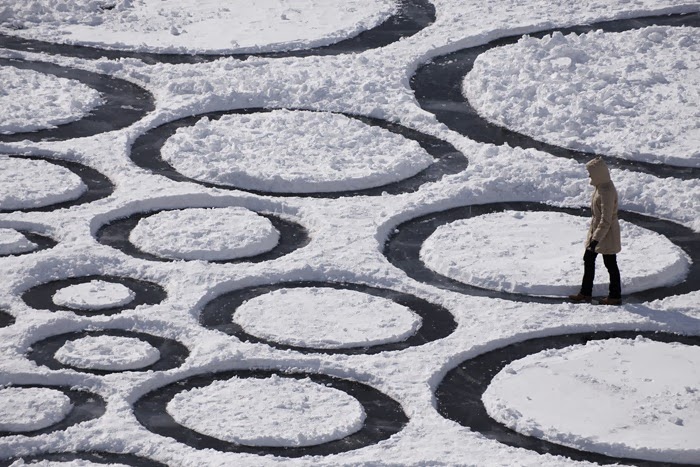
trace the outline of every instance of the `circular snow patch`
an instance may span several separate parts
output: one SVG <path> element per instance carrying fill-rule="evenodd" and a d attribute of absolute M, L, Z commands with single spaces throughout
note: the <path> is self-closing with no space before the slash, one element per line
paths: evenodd
<path fill-rule="evenodd" d="M 61 363 L 68 366 L 84 369 L 97 370 L 119 371 L 140 369 L 156 363 L 160 358 L 160 352 L 149 343 L 136 338 L 131 338 L 115 336 L 89 336 L 68 341 L 55 353 L 54 358 Z"/>
<path fill-rule="evenodd" d="M 383 129 L 340 114 L 303 111 L 276 110 L 268 112 L 226 115 L 217 120 L 201 119 L 194 126 L 180 128 L 164 145 L 161 152 L 163 158 L 182 174 L 199 181 L 267 192 L 291 193 L 328 192 L 365 189 L 384 185 L 411 177 L 430 165 L 434 159 L 416 142 Z"/>
<path fill-rule="evenodd" d="M 0 90 L 0 106 L 3 110 L 0 114 L 0 134 L 8 134 L 20 132 L 27 132 L 50 128 L 81 119 L 93 109 L 103 103 L 100 93 L 80 82 L 34 71 L 20 69 L 9 66 L 0 66 L 0 82 L 4 83 Z"/>
<path fill-rule="evenodd" d="M 207 386 L 178 393 L 167 405 L 167 412 L 180 424 L 198 432 L 221 440 L 251 446 L 282 446 L 295 447 L 315 445 L 343 438 L 362 429 L 365 416 L 364 408 L 356 399 L 342 391 L 315 383 L 308 379 L 301 380 L 272 376 L 264 379 L 252 378 L 241 379 L 237 378 L 215 382 Z"/>
<path fill-rule="evenodd" d="M 38 246 L 25 237 L 22 233 L 13 229 L 5 228 L 0 228 L 0 255 L 10 255 L 28 252 L 37 248 Z"/>
<path fill-rule="evenodd" d="M 98 310 L 123 306 L 131 302 L 136 296 L 135 292 L 122 284 L 97 280 L 92 281 L 80 284 L 72 285 L 58 290 L 53 296 L 53 302 L 57 305 L 80 310 Z"/>
<path fill-rule="evenodd" d="M 700 430 L 700 347 L 675 343 L 663 343 L 638 337 L 634 339 L 614 339 L 595 341 L 558 350 L 546 350 L 511 363 L 495 376 L 482 398 L 489 415 L 499 422 L 518 432 L 579 449 L 619 457 L 628 457 L 675 463 L 700 463 L 700 448 L 697 441 Z"/>
<path fill-rule="evenodd" d="M 0 210 L 14 210 L 41 207 L 79 198 L 87 189 L 80 177 L 64 167 L 41 160 L 24 159 L 12 157 L 0 156 Z"/>
<path fill-rule="evenodd" d="M 173 259 L 218 261 L 254 256 L 269 251 L 278 245 L 280 234 L 268 219 L 244 208 L 231 207 L 229 208 L 196 208 L 180 210 L 164 211 L 142 218 L 130 233 L 129 241 L 143 251 L 158 256 Z"/>
<path fill-rule="evenodd" d="M 468 218 L 440 226 L 426 240 L 420 250 L 420 258 L 427 267 L 442 275 L 464 283 L 487 289 L 542 296 L 559 296 L 574 292 L 578 288 L 583 274 L 583 262 L 584 244 L 590 219 L 557 212 L 532 212 L 506 211 Z M 689 269 L 689 259 L 685 252 L 661 235 L 627 222 L 620 221 L 623 249 L 617 256 L 622 278 L 622 291 L 626 294 L 648 289 L 676 284 L 684 279 Z M 608 286 L 608 274 L 599 255 L 596 265 L 596 283 L 593 294 L 606 295 Z"/>
<path fill-rule="evenodd" d="M 62 421 L 72 409 L 71 399 L 59 390 L 47 388 L 33 388 L 9 387 L 0 390 L 0 432 L 28 432 L 43 429 Z"/>
<path fill-rule="evenodd" d="M 249 334 L 282 344 L 315 348 L 334 349 L 376 345 L 402 341 L 415 333 L 422 323 L 421 318 L 411 310 L 388 299 L 350 290 L 344 290 L 322 287 L 281 289 L 252 298 L 238 308 L 232 319 Z"/>
<path fill-rule="evenodd" d="M 494 48 L 479 56 L 463 84 L 463 92 L 473 107 L 488 120 L 548 143 L 572 149 L 610 155 L 633 160 L 668 163 L 681 166 L 700 167 L 700 112 L 700 92 L 700 35 L 695 27 L 652 27 L 617 33 L 595 31 L 580 35 L 555 33 L 540 39 L 525 36 L 516 44 Z"/>

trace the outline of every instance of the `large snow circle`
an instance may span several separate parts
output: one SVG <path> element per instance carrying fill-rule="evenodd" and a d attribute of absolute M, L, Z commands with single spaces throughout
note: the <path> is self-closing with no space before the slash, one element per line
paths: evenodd
<path fill-rule="evenodd" d="M 212 383 L 207 386 L 178 393 L 167 405 L 167 412 L 180 424 L 198 432 L 221 440 L 249 446 L 283 446 L 292 447 L 311 446 L 343 438 L 360 430 L 365 419 L 365 412 L 359 401 L 342 391 L 315 383 L 308 379 L 298 380 L 274 375 L 268 378 L 233 378 Z"/>
<path fill-rule="evenodd" d="M 19 254 L 29 252 L 35 250 L 38 246 L 21 233 L 13 229 L 7 228 L 0 228 L 0 256 Z"/>
<path fill-rule="evenodd" d="M 0 432 L 26 432 L 40 430 L 60 422 L 66 417 L 73 407 L 69 397 L 59 390 L 47 388 L 35 388 L 9 387 L 0 390 Z"/>
<path fill-rule="evenodd" d="M 627 159 L 700 168 L 700 92 L 700 37 L 696 28 L 655 26 L 618 33 L 595 31 L 580 35 L 555 33 L 540 39 L 525 36 L 516 44 L 491 49 L 478 57 L 463 84 L 463 92 L 473 107 L 488 120 L 545 142 L 572 149 L 610 155 Z"/>
<path fill-rule="evenodd" d="M 124 306 L 131 302 L 136 296 L 135 292 L 124 285 L 116 283 L 99 280 L 94 280 L 84 283 L 72 285 L 58 290 L 53 296 L 53 302 L 57 305 L 80 310 L 99 310 Z"/>
<path fill-rule="evenodd" d="M 0 134 L 8 134 L 20 132 L 27 132 L 50 128 L 81 119 L 93 109 L 103 103 L 99 92 L 78 81 L 58 77 L 48 74 L 6 66 L 0 66 L 0 82 L 4 83 L 0 91 L 0 106 L 3 110 L 0 114 Z"/>
<path fill-rule="evenodd" d="M 46 161 L 9 157 L 0 155 L 0 211 L 15 210 L 42 207 L 79 198 L 87 189 L 78 175 L 66 168 Z"/>
<path fill-rule="evenodd" d="M 521 433 L 579 449 L 619 457 L 628 457 L 675 463 L 700 463 L 700 447 L 697 442 L 700 431 L 700 347 L 674 343 L 664 343 L 638 337 L 634 339 L 613 339 L 594 341 L 557 350 L 549 349 L 510 363 L 494 377 L 482 398 L 489 415 L 499 422 Z"/>
<path fill-rule="evenodd" d="M 59 362 L 65 365 L 81 369 L 115 371 L 135 370 L 147 367 L 157 362 L 160 358 L 160 352 L 149 343 L 136 338 L 104 335 L 106 336 L 88 336 L 68 341 L 55 353 L 54 358 Z"/>
<path fill-rule="evenodd" d="M 273 193 L 302 193 L 359 190 L 381 186 L 413 176 L 430 165 L 434 160 L 417 142 L 383 129 L 340 114 L 304 111 L 275 110 L 270 112 L 225 115 L 217 120 L 201 119 L 193 126 L 180 128 L 162 147 L 161 156 L 179 172 L 195 180 L 240 188 Z"/>
<path fill-rule="evenodd" d="M 197 208 L 167 211 L 162 211 L 141 219 L 129 235 L 129 241 L 141 250 L 157 256 L 171 259 L 216 261 L 233 259 L 253 256 L 267 252 L 276 247 L 281 235 L 268 219 L 248 209 L 237 207 L 227 208 Z"/>
<path fill-rule="evenodd" d="M 560 296 L 575 292 L 579 286 L 583 273 L 584 244 L 590 219 L 558 212 L 504 211 L 456 221 L 440 226 L 426 240 L 420 249 L 420 258 L 427 267 L 440 274 L 458 281 L 486 289 L 541 296 Z M 683 280 L 689 271 L 689 259 L 684 251 L 659 234 L 621 220 L 622 251 L 617 256 L 622 279 L 622 289 L 624 294 L 675 284 Z M 594 295 L 607 295 L 608 274 L 599 255 L 596 265 L 596 281 Z"/>
<path fill-rule="evenodd" d="M 401 341 L 414 334 L 421 325 L 422 319 L 411 310 L 388 299 L 350 290 L 345 290 L 323 287 L 309 287 L 305 288 L 280 289 L 250 299 L 237 309 L 232 319 L 249 334 L 282 344 L 313 348 L 334 349 L 376 345 Z"/>

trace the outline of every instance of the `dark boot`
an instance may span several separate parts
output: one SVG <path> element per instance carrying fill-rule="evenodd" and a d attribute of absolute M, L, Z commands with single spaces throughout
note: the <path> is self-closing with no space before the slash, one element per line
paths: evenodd
<path fill-rule="evenodd" d="M 592 297 L 588 295 L 584 295 L 581 293 L 580 293 L 573 295 L 568 295 L 570 296 L 568 298 L 572 301 L 576 303 L 590 303 L 592 299 Z"/>
<path fill-rule="evenodd" d="M 617 306 L 622 304 L 620 303 L 622 303 L 620 298 L 615 298 L 607 297 L 598 301 L 599 304 L 604 305 L 613 305 Z"/>

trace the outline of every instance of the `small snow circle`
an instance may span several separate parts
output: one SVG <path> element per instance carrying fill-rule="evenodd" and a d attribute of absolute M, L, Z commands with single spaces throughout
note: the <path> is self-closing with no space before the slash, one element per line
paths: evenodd
<path fill-rule="evenodd" d="M 152 365 L 160 359 L 160 352 L 149 343 L 136 338 L 113 336 L 87 336 L 82 338 L 68 341 L 55 353 L 54 358 L 64 365 L 82 369 L 115 371 L 136 370 Z"/>
<path fill-rule="evenodd" d="M 274 376 L 265 379 L 249 378 L 244 379 L 234 378 L 223 381 L 217 381 L 205 387 L 184 391 L 176 395 L 167 405 L 167 412 L 180 424 L 198 432 L 221 440 L 250 446 L 298 447 L 315 445 L 343 438 L 360 430 L 366 417 L 363 407 L 356 399 L 342 391 L 315 383 L 308 379 L 299 380 Z"/>
<path fill-rule="evenodd" d="M 365 189 L 384 185 L 411 177 L 429 166 L 434 160 L 417 142 L 388 131 L 339 114 L 303 111 L 276 110 L 246 115 L 226 115 L 214 121 L 204 118 L 191 127 L 180 128 L 162 147 L 162 157 L 181 173 L 196 180 L 246 189 L 276 193 L 332 192 Z"/>
<path fill-rule="evenodd" d="M 35 250 L 38 246 L 32 242 L 20 232 L 13 229 L 5 228 L 0 228 L 0 255 L 11 255 L 29 252 Z"/>
<path fill-rule="evenodd" d="M 0 390 L 0 432 L 28 432 L 43 429 L 62 421 L 72 409 L 72 404 L 69 397 L 59 390 L 47 388 L 33 388 L 9 387 Z"/>
<path fill-rule="evenodd" d="M 123 306 L 131 302 L 135 297 L 135 292 L 122 284 L 98 280 L 93 280 L 89 282 L 68 286 L 57 291 L 53 297 L 53 301 L 57 305 L 79 310 L 98 310 Z"/>
<path fill-rule="evenodd" d="M 388 299 L 350 290 L 344 290 L 322 287 L 281 289 L 252 298 L 237 308 L 232 320 L 249 334 L 282 344 L 314 348 L 334 349 L 369 346 L 402 341 L 414 334 L 421 325 L 421 317 L 408 308 Z"/>
<path fill-rule="evenodd" d="M 530 212 L 506 211 L 473 217 L 440 226 L 426 240 L 420 250 L 420 258 L 427 267 L 440 274 L 458 281 L 486 289 L 541 296 L 560 296 L 575 292 L 580 285 L 583 269 L 584 244 L 590 220 L 583 217 L 556 212 Z M 623 249 L 617 256 L 622 278 L 622 289 L 624 294 L 679 283 L 687 276 L 690 261 L 686 253 L 663 236 L 625 221 L 620 221 Z M 606 295 L 608 286 L 608 275 L 600 256 L 596 263 L 596 282 L 593 294 Z"/>
<path fill-rule="evenodd" d="M 497 421 L 518 432 L 578 449 L 618 457 L 677 463 L 700 463 L 700 447 L 697 442 L 700 431 L 700 347 L 674 343 L 662 343 L 638 337 L 634 339 L 614 339 L 595 341 L 558 350 L 546 350 L 511 363 L 495 376 L 482 398 L 489 415 Z"/>
<path fill-rule="evenodd" d="M 163 211 L 140 220 L 129 236 L 129 241 L 143 251 L 157 256 L 171 259 L 217 261 L 249 257 L 267 252 L 275 248 L 279 242 L 280 234 L 268 219 L 248 209 L 237 207 L 228 208 L 196 208 L 180 210 Z"/>

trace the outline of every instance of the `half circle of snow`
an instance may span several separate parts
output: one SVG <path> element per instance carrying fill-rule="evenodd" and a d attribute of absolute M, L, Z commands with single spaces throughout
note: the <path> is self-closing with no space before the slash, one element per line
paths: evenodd
<path fill-rule="evenodd" d="M 294 193 L 325 192 L 365 189 L 383 185 L 413 176 L 430 165 L 434 159 L 416 142 L 388 131 L 339 114 L 304 111 L 277 110 L 246 115 L 226 115 L 215 121 L 204 118 L 191 127 L 180 128 L 162 147 L 162 157 L 181 173 L 196 180 L 267 192 L 290 192 Z"/>
<path fill-rule="evenodd" d="M 129 236 L 130 242 L 145 252 L 170 259 L 215 261 L 254 256 L 272 250 L 279 242 L 280 234 L 268 219 L 240 206 L 227 208 L 195 208 L 160 212 L 140 220 Z"/>
<path fill-rule="evenodd" d="M 291 2 L 271 2 L 263 0 L 230 0 L 224 3 L 217 0 L 199 0 L 194 9 L 188 0 L 170 0 L 166 2 L 147 0 L 117 0 L 112 2 L 96 1 L 33 0 L 32 2 L 8 2 L 0 19 L 0 25 L 4 33 L 56 42 L 98 46 L 106 48 L 166 53 L 243 53 L 294 50 L 332 44 L 357 35 L 382 23 L 397 11 L 396 0 L 379 0 L 368 2 L 361 0 L 295 0 Z M 110 3 L 113 8 L 105 8 Z"/>
<path fill-rule="evenodd" d="M 32 242 L 20 232 L 10 228 L 0 228 L 0 255 L 9 255 L 23 253 L 31 251 L 37 248 L 36 244 Z"/>
<path fill-rule="evenodd" d="M 36 160 L 13 158 L 0 155 L 0 210 L 9 210 L 35 208 L 72 200 L 79 198 L 87 189 L 80 177 L 63 167 L 41 160 Z"/>
<path fill-rule="evenodd" d="M 137 370 L 152 365 L 160 359 L 160 352 L 149 343 L 137 338 L 105 335 L 106 336 L 88 336 L 66 342 L 54 355 L 55 359 L 65 365 L 81 369 L 114 371 Z"/>
<path fill-rule="evenodd" d="M 98 280 L 93 280 L 86 283 L 72 285 L 58 290 L 53 296 L 53 302 L 57 305 L 80 310 L 98 310 L 116 307 L 123 306 L 131 302 L 136 297 L 135 292 L 122 284 Z"/>
<path fill-rule="evenodd" d="M 27 388 L 17 387 L 0 388 L 0 432 L 6 431 L 13 432 L 28 432 L 43 429 L 62 421 L 72 409 L 72 404 L 69 397 L 57 389 L 31 387 Z"/>
<path fill-rule="evenodd" d="M 557 212 L 532 212 L 504 211 L 456 221 L 439 227 L 424 243 L 420 251 L 420 258 L 427 267 L 447 277 L 482 288 L 539 296 L 559 296 L 573 293 L 579 288 L 583 272 L 583 256 L 589 219 Z M 624 294 L 676 284 L 682 281 L 688 273 L 690 260 L 684 251 L 659 234 L 624 221 L 620 221 L 623 249 L 617 256 Z M 595 295 L 607 295 L 608 274 L 600 257 L 596 262 L 596 283 L 593 291 Z"/>
<path fill-rule="evenodd" d="M 490 121 L 554 145 L 628 159 L 700 168 L 700 36 L 696 28 L 655 26 L 621 33 L 592 32 L 580 35 L 555 33 L 540 39 L 525 37 L 516 44 L 492 49 L 479 56 L 463 84 L 463 92 L 475 109 Z"/>
<path fill-rule="evenodd" d="M 482 397 L 489 415 L 497 421 L 518 432 L 575 448 L 623 458 L 634 458 L 673 463 L 700 463 L 700 446 L 697 441 L 700 430 L 700 347 L 674 343 L 661 343 L 639 337 L 635 339 L 615 339 L 595 341 L 558 350 L 547 350 L 511 363 L 496 375 Z"/>
<path fill-rule="evenodd" d="M 238 324 L 249 334 L 282 344 L 305 347 L 334 349 L 376 345 L 402 341 L 414 334 L 421 325 L 421 317 L 411 310 L 388 299 L 350 290 L 343 290 L 321 287 L 281 289 L 252 298 L 239 307 L 233 317 L 233 321 Z"/>
<path fill-rule="evenodd" d="M 217 381 L 205 387 L 184 391 L 176 395 L 167 405 L 167 412 L 180 424 L 200 433 L 226 441 L 251 446 L 278 446 L 295 447 L 316 445 L 343 438 L 360 430 L 366 417 L 363 407 L 356 399 L 342 391 L 315 383 L 308 379 L 299 380 L 274 376 L 264 379 L 250 378 L 244 379 L 234 378 L 224 381 Z"/>
<path fill-rule="evenodd" d="M 0 81 L 3 85 L 0 89 L 0 106 L 3 110 L 0 114 L 0 134 L 8 134 L 20 132 L 27 132 L 50 128 L 81 119 L 96 107 L 102 104 L 103 100 L 99 92 L 78 81 L 29 70 L 20 69 L 9 66 L 0 66 Z"/>

